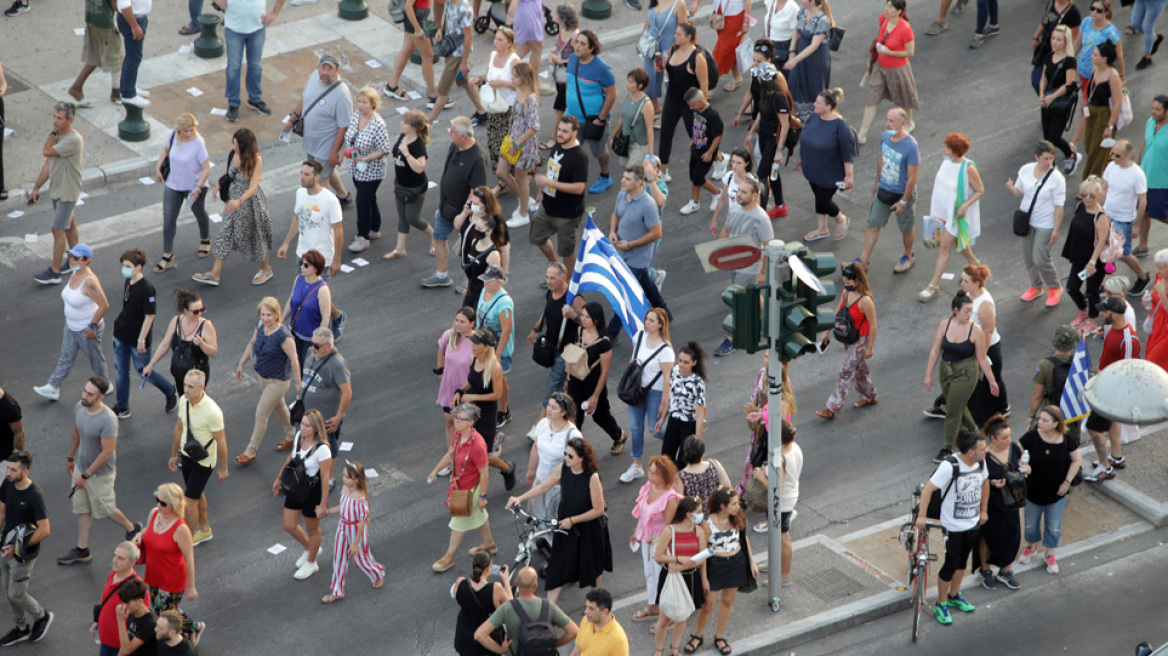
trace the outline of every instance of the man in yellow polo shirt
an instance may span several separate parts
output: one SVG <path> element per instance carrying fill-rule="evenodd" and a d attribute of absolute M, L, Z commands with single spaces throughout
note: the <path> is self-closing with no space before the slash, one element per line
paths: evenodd
<path fill-rule="evenodd" d="M 192 537 L 194 545 L 211 540 L 213 536 L 209 521 L 207 501 L 203 491 L 218 463 L 218 480 L 222 483 L 228 478 L 227 459 L 218 459 L 218 453 L 227 453 L 223 413 L 216 403 L 205 393 L 205 373 L 197 369 L 191 369 L 184 378 L 184 392 L 177 409 L 178 419 L 174 430 L 171 454 L 168 465 L 171 472 L 178 471 L 181 451 L 181 465 L 186 501 L 184 519 L 189 526 L 197 528 Z M 207 453 L 206 457 L 196 460 L 187 453 L 188 432 L 187 427 L 188 420 L 190 425 L 190 435 Z"/>
<path fill-rule="evenodd" d="M 584 614 L 571 656 L 629 656 L 629 644 L 625 632 L 611 612 L 613 600 L 610 592 L 603 588 L 596 587 L 587 593 Z"/>

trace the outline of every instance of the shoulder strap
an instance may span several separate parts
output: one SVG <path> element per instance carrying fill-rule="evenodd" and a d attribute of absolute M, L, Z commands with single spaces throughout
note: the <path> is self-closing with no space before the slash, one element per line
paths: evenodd
<path fill-rule="evenodd" d="M 573 72 L 574 82 L 576 91 L 582 112 L 585 116 L 585 120 L 587 120 L 587 114 L 584 105 L 584 101 L 580 90 L 579 79 L 579 67 L 580 63 L 578 57 Z"/>
<path fill-rule="evenodd" d="M 518 599 L 512 599 L 510 602 L 515 610 L 520 620 L 521 624 L 527 624 L 531 622 L 531 618 L 527 613 Z"/>
<path fill-rule="evenodd" d="M 331 85 L 322 93 L 307 107 L 305 107 L 303 113 L 300 118 L 305 119 L 313 107 L 314 107 L 340 85 L 341 81 L 339 80 Z"/>
<path fill-rule="evenodd" d="M 109 594 L 106 595 L 99 606 L 99 608 L 103 608 L 104 606 L 115 593 L 120 589 L 121 585 L 130 580 L 139 578 L 137 572 L 132 570 L 131 576 L 129 576 L 120 583 L 113 587 Z"/>
<path fill-rule="evenodd" d="M 542 623 L 546 623 L 548 620 L 550 612 L 550 603 L 547 599 L 541 601 L 541 609 L 538 622 Z"/>
<path fill-rule="evenodd" d="M 670 8 L 657 32 L 656 38 L 659 40 L 664 31 L 665 27 L 672 16 L 676 8 L 677 3 L 683 0 L 676 0 Z"/>
<path fill-rule="evenodd" d="M 328 361 L 336 354 L 336 350 L 335 349 L 318 364 L 314 369 L 313 375 L 306 381 L 302 381 L 300 390 L 297 396 L 298 399 L 302 398 L 305 390 L 312 381 L 316 380 L 319 376 L 319 372 Z"/>
<path fill-rule="evenodd" d="M 301 301 L 292 317 L 290 323 L 287 325 L 294 330 L 295 324 L 299 314 L 304 305 L 311 296 L 316 293 L 321 286 L 325 283 L 323 277 L 317 284 L 313 286 Z"/>
<path fill-rule="evenodd" d="M 637 107 L 637 110 L 629 126 L 629 134 L 631 137 L 632 132 L 636 125 L 639 118 L 640 118 L 645 104 L 648 100 L 648 96 L 647 96 L 641 100 Z"/>
<path fill-rule="evenodd" d="M 487 308 L 485 312 L 480 315 L 476 315 L 476 320 L 478 323 L 478 328 L 482 328 L 485 323 L 485 317 L 490 314 L 490 312 L 498 301 L 503 297 L 503 293 L 497 293 L 491 303 Z"/>
<path fill-rule="evenodd" d="M 1037 197 L 1047 180 L 1051 175 L 1055 167 L 1051 166 L 1041 180 L 1036 188 L 1029 208 L 1026 214 L 1031 214 L 1033 211 Z"/>

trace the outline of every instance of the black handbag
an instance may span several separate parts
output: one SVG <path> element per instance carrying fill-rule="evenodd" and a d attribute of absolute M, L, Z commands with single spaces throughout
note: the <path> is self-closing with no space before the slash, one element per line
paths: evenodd
<path fill-rule="evenodd" d="M 280 489 L 286 498 L 292 502 L 302 504 L 308 501 L 314 489 L 321 484 L 319 472 L 313 476 L 309 476 L 306 470 L 305 459 L 311 456 L 322 444 L 317 443 L 302 457 L 298 455 L 293 455 L 281 473 L 281 480 Z M 294 450 L 298 450 L 300 437 L 298 433 Z"/>
<path fill-rule="evenodd" d="M 447 33 L 438 43 L 435 49 L 436 54 L 441 57 L 448 57 L 464 45 L 464 35 L 460 30 L 456 33 Z"/>
<path fill-rule="evenodd" d="M 642 375 L 644 371 L 644 364 L 635 359 L 628 365 L 618 384 L 617 393 L 619 398 L 629 406 L 638 406 L 644 404 L 648 395 L 648 391 L 662 375 L 661 371 L 646 385 L 642 385 Z M 668 344 L 663 344 L 652 352 L 645 362 L 653 361 L 656 357 Z M 638 335 L 637 343 L 633 353 L 637 355 L 644 336 L 643 332 Z"/>
<path fill-rule="evenodd" d="M 628 157 L 631 143 L 631 136 L 636 124 L 641 115 L 644 105 L 648 98 L 646 97 L 638 104 L 636 113 L 627 129 L 622 129 L 621 132 L 614 136 L 612 142 L 612 151 L 620 157 Z"/>
<path fill-rule="evenodd" d="M 829 50 L 836 53 L 840 47 L 846 31 L 845 29 L 834 25 L 832 25 L 827 38 Z"/>
<path fill-rule="evenodd" d="M 538 336 L 533 347 L 532 359 L 538 365 L 545 368 L 550 368 L 554 364 L 557 346 L 562 340 L 565 331 L 567 320 L 566 318 L 561 318 L 561 325 L 558 337 L 554 343 L 545 333 Z"/>
<path fill-rule="evenodd" d="M 754 576 L 750 566 L 751 558 L 751 554 L 747 545 L 747 537 L 744 530 L 739 531 L 740 544 L 746 556 L 743 560 L 744 566 L 746 568 L 747 580 L 746 584 L 738 588 L 738 592 L 748 594 L 752 593 L 758 590 L 758 579 Z"/>
<path fill-rule="evenodd" d="M 173 145 L 176 132 L 172 131 L 168 145 L 167 157 L 161 162 L 160 169 L 161 175 L 164 181 L 168 179 L 171 170 L 170 155 Z"/>
<path fill-rule="evenodd" d="M 232 177 L 230 171 L 234 155 L 234 149 L 229 154 L 224 174 L 219 177 L 218 184 L 219 196 L 221 201 L 225 203 L 229 201 L 230 186 L 232 181 Z"/>
<path fill-rule="evenodd" d="M 997 506 L 1004 510 L 1017 510 L 1026 506 L 1027 483 L 1026 478 L 1020 471 L 1011 468 L 1015 447 L 1012 443 L 1006 463 L 1001 463 L 1005 469 L 1005 484 L 997 490 Z"/>
<path fill-rule="evenodd" d="M 411 187 L 395 186 L 394 191 L 395 197 L 399 199 L 406 204 L 411 204 L 417 201 L 427 190 L 427 186 Z"/>
<path fill-rule="evenodd" d="M 1023 237 L 1028 236 L 1030 229 L 1030 219 L 1038 196 L 1046 182 L 1053 172 L 1053 165 L 1046 173 L 1036 188 L 1029 208 L 1025 211 L 1018 209 L 1014 211 L 1013 224 L 1013 231 L 1016 236 Z"/>
<path fill-rule="evenodd" d="M 342 81 L 338 81 L 331 85 L 322 93 L 308 106 L 304 107 L 301 115 L 293 119 L 291 128 L 293 133 L 303 137 L 305 121 L 306 117 L 311 110 L 315 106 L 335 89 L 341 85 Z"/>
<path fill-rule="evenodd" d="M 290 422 L 293 426 L 297 426 L 302 421 L 305 410 L 303 399 L 303 395 L 307 388 L 318 376 L 319 372 L 328 361 L 336 354 L 335 350 L 325 357 L 315 369 L 313 375 L 309 379 L 302 381 L 300 390 L 295 400 L 289 404 L 288 408 L 290 416 Z"/>
<path fill-rule="evenodd" d="M 210 454 L 204 445 L 195 439 L 191 430 L 189 410 L 190 404 L 188 400 L 185 425 L 186 431 L 186 440 L 182 449 L 183 453 L 196 462 L 206 459 Z"/>

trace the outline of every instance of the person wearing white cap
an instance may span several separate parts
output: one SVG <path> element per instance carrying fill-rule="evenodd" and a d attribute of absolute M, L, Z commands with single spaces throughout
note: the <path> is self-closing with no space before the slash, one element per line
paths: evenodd
<path fill-rule="evenodd" d="M 59 399 L 60 386 L 70 372 L 79 352 L 83 352 L 88 358 L 95 375 L 108 380 L 107 367 L 101 345 L 104 328 L 104 317 L 110 306 L 97 277 L 89 267 L 94 252 L 87 244 L 77 244 L 68 251 L 69 263 L 73 271 L 71 278 L 62 290 L 61 296 L 64 303 L 65 323 L 60 356 L 54 371 L 46 385 L 34 387 L 34 391 L 44 398 L 55 401 Z"/>

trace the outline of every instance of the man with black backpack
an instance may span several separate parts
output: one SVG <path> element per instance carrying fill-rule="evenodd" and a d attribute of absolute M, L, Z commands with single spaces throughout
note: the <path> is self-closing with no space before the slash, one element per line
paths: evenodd
<path fill-rule="evenodd" d="M 1033 426 L 1039 409 L 1046 405 L 1059 406 L 1067 378 L 1069 374 L 1075 350 L 1080 338 L 1079 333 L 1069 325 L 1063 325 L 1056 329 L 1052 338 L 1052 345 L 1055 350 L 1054 354 L 1045 358 L 1038 363 L 1033 380 L 1035 384 L 1031 399 L 1027 427 Z M 1067 423 L 1068 433 L 1077 434 L 1078 422 Z"/>
<path fill-rule="evenodd" d="M 937 519 L 948 536 L 944 562 L 937 576 L 937 600 L 933 614 L 941 625 L 952 624 L 950 609 L 955 608 L 964 612 L 972 612 L 977 608 L 964 599 L 960 592 L 962 582 L 971 552 L 977 545 L 981 527 L 988 519 L 989 481 L 985 464 L 986 442 L 982 435 L 961 429 L 956 438 L 957 455 L 948 457 L 938 466 L 921 493 L 920 508 L 926 509 L 925 513 L 918 513 L 916 522 L 919 529 L 924 530 L 928 519 Z M 933 500 L 936 494 L 940 495 L 938 503 Z"/>
<path fill-rule="evenodd" d="M 580 628 L 555 604 L 536 596 L 539 579 L 535 569 L 529 566 L 518 570 L 517 579 L 518 597 L 503 604 L 476 630 L 474 638 L 490 652 L 512 656 L 556 656 L 559 647 L 572 643 L 576 638 Z M 505 627 L 505 637 L 501 645 L 489 635 L 501 626 Z M 557 638 L 556 627 L 563 630 Z"/>

